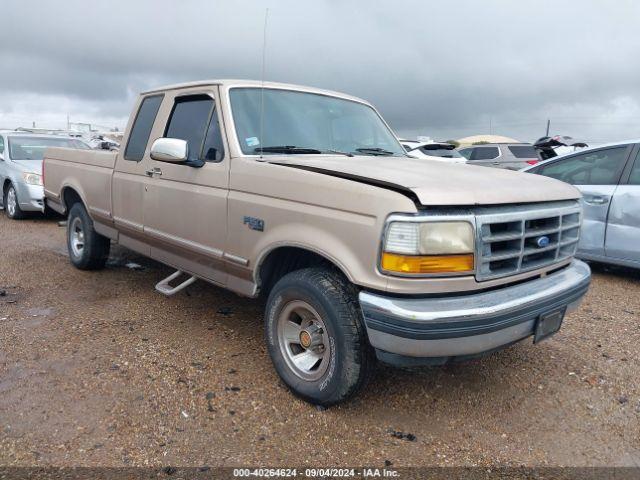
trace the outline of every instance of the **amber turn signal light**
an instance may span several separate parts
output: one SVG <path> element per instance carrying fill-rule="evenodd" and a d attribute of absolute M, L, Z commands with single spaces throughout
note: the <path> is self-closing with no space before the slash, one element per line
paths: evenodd
<path fill-rule="evenodd" d="M 383 253 L 382 260 L 382 267 L 385 271 L 412 274 L 427 274 L 448 273 L 469 272 L 474 270 L 474 254 L 448 255 L 431 255 L 423 256 L 401 255 L 390 253 Z"/>

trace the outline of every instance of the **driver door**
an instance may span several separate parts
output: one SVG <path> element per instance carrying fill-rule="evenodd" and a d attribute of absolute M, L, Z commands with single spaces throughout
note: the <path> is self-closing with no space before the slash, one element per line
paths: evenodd
<path fill-rule="evenodd" d="M 554 178 L 572 184 L 582 192 L 583 222 L 578 250 L 583 254 L 597 256 L 604 256 L 605 241 L 608 215 L 611 202 L 615 192 L 631 148 L 626 146 L 622 146 L 590 151 L 556 160 L 545 164 L 534 170 L 536 173 Z"/>
<path fill-rule="evenodd" d="M 151 246 L 151 256 L 174 267 L 197 275 L 220 285 L 226 285 L 227 276 L 223 259 L 227 233 L 227 204 L 229 173 L 229 161 L 220 126 L 217 87 L 202 88 L 182 89 L 166 95 L 159 116 L 167 121 L 162 137 L 184 139 L 188 145 L 188 160 L 184 163 L 170 163 L 150 159 L 148 173 L 150 180 L 144 203 L 144 232 Z"/>

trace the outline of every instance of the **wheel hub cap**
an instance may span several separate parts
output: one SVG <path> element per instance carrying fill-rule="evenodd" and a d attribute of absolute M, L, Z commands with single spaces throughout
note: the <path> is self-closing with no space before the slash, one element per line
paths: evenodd
<path fill-rule="evenodd" d="M 323 345 L 323 339 L 322 335 L 323 331 L 321 327 L 314 323 L 307 328 L 301 331 L 299 336 L 300 344 L 303 348 L 317 351 L 322 349 Z"/>
<path fill-rule="evenodd" d="M 331 349 L 328 334 L 323 320 L 314 308 L 304 301 L 296 300 L 288 303 L 284 306 L 278 318 L 277 328 L 278 342 L 282 354 L 287 365 L 295 375 L 305 380 L 314 381 L 322 377 L 326 371 L 331 357 Z"/>
<path fill-rule="evenodd" d="M 308 349 L 311 344 L 312 340 L 311 335 L 305 330 L 303 330 L 300 334 L 299 339 L 300 337 L 300 344 L 306 349 Z"/>
<path fill-rule="evenodd" d="M 81 219 L 77 217 L 73 219 L 73 220 L 70 226 L 70 245 L 74 256 L 78 257 L 82 256 L 82 254 L 84 247 L 84 232 Z"/>
<path fill-rule="evenodd" d="M 10 188 L 7 194 L 7 205 L 6 207 L 8 212 L 12 217 L 15 213 L 16 209 L 16 196 L 14 188 Z"/>

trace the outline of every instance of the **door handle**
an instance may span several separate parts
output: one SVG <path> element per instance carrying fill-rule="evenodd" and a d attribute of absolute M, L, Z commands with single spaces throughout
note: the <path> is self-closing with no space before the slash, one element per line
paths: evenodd
<path fill-rule="evenodd" d="M 597 195 L 593 195 L 591 196 L 585 196 L 584 199 L 585 203 L 589 204 L 590 205 L 604 205 L 608 203 L 609 201 L 609 197 Z"/>
<path fill-rule="evenodd" d="M 145 173 L 147 176 L 152 177 L 154 174 L 160 176 L 162 175 L 162 172 L 160 168 L 156 167 L 155 167 L 152 169 L 146 170 Z"/>

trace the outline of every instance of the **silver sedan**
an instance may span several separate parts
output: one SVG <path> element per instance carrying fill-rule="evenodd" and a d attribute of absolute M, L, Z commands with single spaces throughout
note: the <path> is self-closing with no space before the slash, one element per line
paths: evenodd
<path fill-rule="evenodd" d="M 42 161 L 44 150 L 48 147 L 62 147 L 86 149 L 90 148 L 87 144 L 75 138 L 52 135 L 40 135 L 11 131 L 0 132 L 0 180 L 2 204 L 8 217 L 12 219 L 20 219 L 25 217 L 26 212 L 35 211 L 44 212 L 44 194 L 42 176 Z"/>
<path fill-rule="evenodd" d="M 524 171 L 547 176 L 572 184 L 582 192 L 583 198 L 584 215 L 581 236 L 577 254 L 580 258 L 636 268 L 640 268 L 640 140 L 635 140 L 589 148 L 578 152 L 549 160 Z"/>

